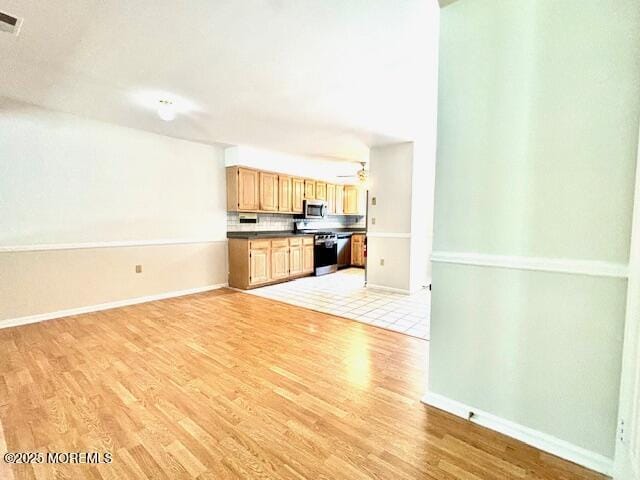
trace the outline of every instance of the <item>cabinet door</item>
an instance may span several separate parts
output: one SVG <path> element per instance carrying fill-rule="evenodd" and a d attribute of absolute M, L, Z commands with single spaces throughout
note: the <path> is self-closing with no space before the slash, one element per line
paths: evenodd
<path fill-rule="evenodd" d="M 333 184 L 327 184 L 326 189 L 326 197 L 328 208 L 328 214 L 336 214 L 336 208 L 335 198 L 336 186 Z"/>
<path fill-rule="evenodd" d="M 268 282 L 270 279 L 270 272 L 271 268 L 270 263 L 270 249 L 268 248 L 250 249 L 250 274 L 249 283 L 253 285 Z"/>
<path fill-rule="evenodd" d="M 292 211 L 295 213 L 302 213 L 303 211 L 304 189 L 305 191 L 304 180 L 299 178 L 292 178 Z"/>
<path fill-rule="evenodd" d="M 278 175 L 264 172 L 260 172 L 260 209 L 266 211 L 277 211 L 278 207 Z"/>
<path fill-rule="evenodd" d="M 344 188 L 344 214 L 358 214 L 358 190 L 356 186 L 350 185 L 346 185 Z"/>
<path fill-rule="evenodd" d="M 305 180 L 305 197 L 303 198 L 307 199 L 312 200 L 316 198 L 315 188 L 316 186 L 316 182 L 312 180 Z"/>
<path fill-rule="evenodd" d="M 292 212 L 292 193 L 291 186 L 292 188 L 291 177 L 279 175 L 278 180 L 278 210 L 281 212 Z"/>
<path fill-rule="evenodd" d="M 344 213 L 344 185 L 335 185 L 335 214 L 340 215 Z"/>
<path fill-rule="evenodd" d="M 351 264 L 355 266 L 364 266 L 364 237 L 361 235 L 353 235 L 351 245 Z"/>
<path fill-rule="evenodd" d="M 303 245 L 303 273 L 309 273 L 314 271 L 314 247 L 313 243 L 308 245 Z"/>
<path fill-rule="evenodd" d="M 289 277 L 289 247 L 280 247 L 276 248 L 271 248 L 271 280 L 275 280 L 282 279 Z"/>
<path fill-rule="evenodd" d="M 303 271 L 303 252 L 301 244 L 296 246 L 291 246 L 289 252 L 289 271 L 291 276 L 300 275 Z"/>
<path fill-rule="evenodd" d="M 316 182 L 315 193 L 315 198 L 318 200 L 322 200 L 326 201 L 327 199 L 327 184 L 323 182 Z"/>
<path fill-rule="evenodd" d="M 259 184 L 258 173 L 257 171 L 240 168 L 238 170 L 238 209 L 254 211 L 259 209 Z"/>

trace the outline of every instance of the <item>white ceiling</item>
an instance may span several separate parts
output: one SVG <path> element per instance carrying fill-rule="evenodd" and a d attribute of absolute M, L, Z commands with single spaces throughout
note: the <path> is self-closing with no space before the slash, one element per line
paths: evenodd
<path fill-rule="evenodd" d="M 0 10 L 25 19 L 19 37 L 0 33 L 0 95 L 75 114 L 186 139 L 212 143 L 245 144 L 297 153 L 356 159 L 365 157 L 370 146 L 413 139 L 418 135 L 428 100 L 423 93 L 435 66 L 428 60 L 435 49 L 434 20 L 437 15 L 437 3 L 433 0 L 0 0 Z M 154 111 L 158 98 L 170 94 L 186 111 L 170 124 L 159 120 Z"/>

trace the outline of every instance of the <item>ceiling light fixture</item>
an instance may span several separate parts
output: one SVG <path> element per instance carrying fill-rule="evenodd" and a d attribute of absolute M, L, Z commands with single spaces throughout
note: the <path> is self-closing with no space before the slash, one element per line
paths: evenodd
<path fill-rule="evenodd" d="M 368 177 L 368 172 L 365 168 L 366 164 L 365 162 L 361 162 L 362 169 L 357 172 L 358 179 L 361 185 L 362 184 L 366 184 Z"/>
<path fill-rule="evenodd" d="M 343 178 L 351 178 L 356 177 L 361 185 L 365 185 L 367 183 L 368 177 L 368 170 L 364 167 L 366 167 L 366 162 L 360 162 L 361 168 L 361 169 L 357 171 L 355 175 L 339 175 L 336 177 Z"/>
<path fill-rule="evenodd" d="M 161 99 L 159 101 L 159 105 L 157 111 L 159 117 L 163 120 L 168 122 L 174 120 L 176 116 L 176 110 L 173 102 L 169 100 Z"/>

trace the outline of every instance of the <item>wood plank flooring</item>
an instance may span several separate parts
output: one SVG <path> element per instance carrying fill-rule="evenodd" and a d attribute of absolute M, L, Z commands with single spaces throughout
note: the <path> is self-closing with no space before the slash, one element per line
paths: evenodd
<path fill-rule="evenodd" d="M 600 479 L 604 477 L 420 403 L 426 379 L 427 341 L 227 289 L 212 292 L 0 330 L 0 446 L 10 451 L 112 452 L 113 463 L 96 465 L 45 464 L 5 466 L 0 457 L 0 478 L 31 479 L 268 479 L 289 480 L 312 479 L 340 480 L 389 479 Z"/>

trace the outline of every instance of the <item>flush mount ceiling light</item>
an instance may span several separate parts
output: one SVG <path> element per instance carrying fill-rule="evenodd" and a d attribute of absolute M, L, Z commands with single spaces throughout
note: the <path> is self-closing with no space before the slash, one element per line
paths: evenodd
<path fill-rule="evenodd" d="M 159 105 L 157 111 L 158 115 L 162 120 L 167 121 L 173 121 L 176 116 L 176 110 L 174 105 L 172 101 L 164 99 L 159 100 Z"/>
<path fill-rule="evenodd" d="M 168 90 L 150 89 L 141 89 L 129 92 L 129 97 L 135 105 L 148 111 L 156 115 L 163 120 L 169 122 L 173 120 L 178 116 L 183 117 L 188 117 L 193 114 L 203 111 L 201 107 L 188 98 L 178 95 L 173 92 Z"/>

